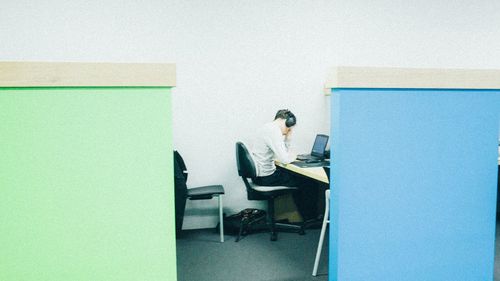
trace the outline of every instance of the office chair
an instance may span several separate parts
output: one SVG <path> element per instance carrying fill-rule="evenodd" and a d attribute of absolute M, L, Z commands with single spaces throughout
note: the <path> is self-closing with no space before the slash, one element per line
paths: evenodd
<path fill-rule="evenodd" d="M 330 189 L 326 189 L 325 192 L 325 209 L 322 226 L 318 245 L 314 264 L 312 275 L 315 276 L 317 275 L 317 271 L 319 263 L 323 243 L 326 230 L 326 227 L 329 222 L 329 216 L 330 194 Z M 330 167 L 323 167 L 324 170 L 327 175 L 329 182 L 330 180 Z"/>
<path fill-rule="evenodd" d="M 298 189 L 294 187 L 278 186 L 259 186 L 248 180 L 256 178 L 256 168 L 253 159 L 245 145 L 241 142 L 236 142 L 236 155 L 238 174 L 242 178 L 246 188 L 248 200 L 267 200 L 268 204 L 267 219 L 268 220 L 267 224 L 270 230 L 271 236 L 270 241 L 277 241 L 277 227 L 281 230 L 290 230 L 295 231 L 302 235 L 304 234 L 303 227 L 296 225 L 290 224 L 276 223 L 274 216 L 274 198 L 294 191 Z"/>
<path fill-rule="evenodd" d="M 222 195 L 225 193 L 222 185 L 213 185 L 191 188 L 187 188 L 186 181 L 187 183 L 188 174 L 185 163 L 180 154 L 176 150 L 174 153 L 175 198 L 176 224 L 176 232 L 178 237 L 182 229 L 182 226 L 186 202 L 187 199 L 192 200 L 204 200 L 211 199 L 218 196 L 219 212 L 220 242 L 224 242 L 223 223 L 223 208 Z"/>

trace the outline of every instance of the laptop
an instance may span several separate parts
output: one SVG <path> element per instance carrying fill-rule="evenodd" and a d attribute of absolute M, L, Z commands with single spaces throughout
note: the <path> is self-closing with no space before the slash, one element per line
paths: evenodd
<path fill-rule="evenodd" d="M 317 134 L 310 154 L 301 154 L 297 156 L 297 160 L 305 161 L 308 160 L 323 160 L 325 156 L 325 152 L 326 146 L 328 142 L 329 136 L 327 135 L 321 134 Z"/>

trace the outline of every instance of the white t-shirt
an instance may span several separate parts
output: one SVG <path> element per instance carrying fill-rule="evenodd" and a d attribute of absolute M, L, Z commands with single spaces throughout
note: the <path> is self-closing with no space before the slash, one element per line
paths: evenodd
<path fill-rule="evenodd" d="M 276 122 L 271 122 L 264 125 L 261 129 L 257 131 L 257 136 L 253 144 L 252 151 L 252 155 L 256 164 L 257 176 L 261 177 L 273 174 L 276 169 L 274 162 L 275 159 L 282 163 L 287 164 L 295 160 L 294 156 L 288 152 L 289 143 L 285 141 L 285 136 L 283 135 L 279 126 Z"/>

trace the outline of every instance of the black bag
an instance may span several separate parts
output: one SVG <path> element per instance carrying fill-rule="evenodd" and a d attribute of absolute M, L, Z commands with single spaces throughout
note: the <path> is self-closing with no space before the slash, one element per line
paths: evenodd
<path fill-rule="evenodd" d="M 246 235 L 256 228 L 257 225 L 261 226 L 265 224 L 266 212 L 263 210 L 251 208 L 247 208 L 239 212 L 239 213 L 228 216 L 224 215 L 223 221 L 224 225 L 224 232 L 228 234 L 233 234 L 237 235 L 235 242 L 238 242 L 241 238 L 241 237 Z M 219 230 L 219 225 L 217 225 L 216 229 Z"/>

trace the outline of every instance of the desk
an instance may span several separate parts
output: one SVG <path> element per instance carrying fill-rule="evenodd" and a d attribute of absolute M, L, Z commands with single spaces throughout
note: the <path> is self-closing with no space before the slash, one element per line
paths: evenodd
<path fill-rule="evenodd" d="M 301 222 L 302 220 L 301 216 L 299 215 L 297 211 L 291 195 L 285 195 L 275 199 L 275 217 L 277 220 L 282 219 L 287 219 L 291 222 Z M 278 168 L 282 168 L 288 171 L 310 178 L 323 184 L 329 184 L 328 178 L 322 167 L 318 167 L 302 168 L 297 166 L 293 164 L 284 164 L 276 160 L 275 163 Z M 324 201 L 325 200 L 320 199 L 318 203 L 321 207 Z"/>
<path fill-rule="evenodd" d="M 329 182 L 326 174 L 324 171 L 323 167 L 318 167 L 302 168 L 297 166 L 293 164 L 284 164 L 278 161 L 275 161 L 276 167 L 280 167 L 298 174 L 311 178 L 324 183 L 329 184 Z M 500 156 L 498 159 L 498 164 L 500 167 Z"/>
<path fill-rule="evenodd" d="M 315 167 L 303 168 L 293 164 L 284 164 L 278 161 L 275 161 L 276 167 L 280 167 L 293 172 L 313 179 L 326 184 L 329 184 L 328 178 L 325 172 L 324 171 L 323 167 Z"/>

